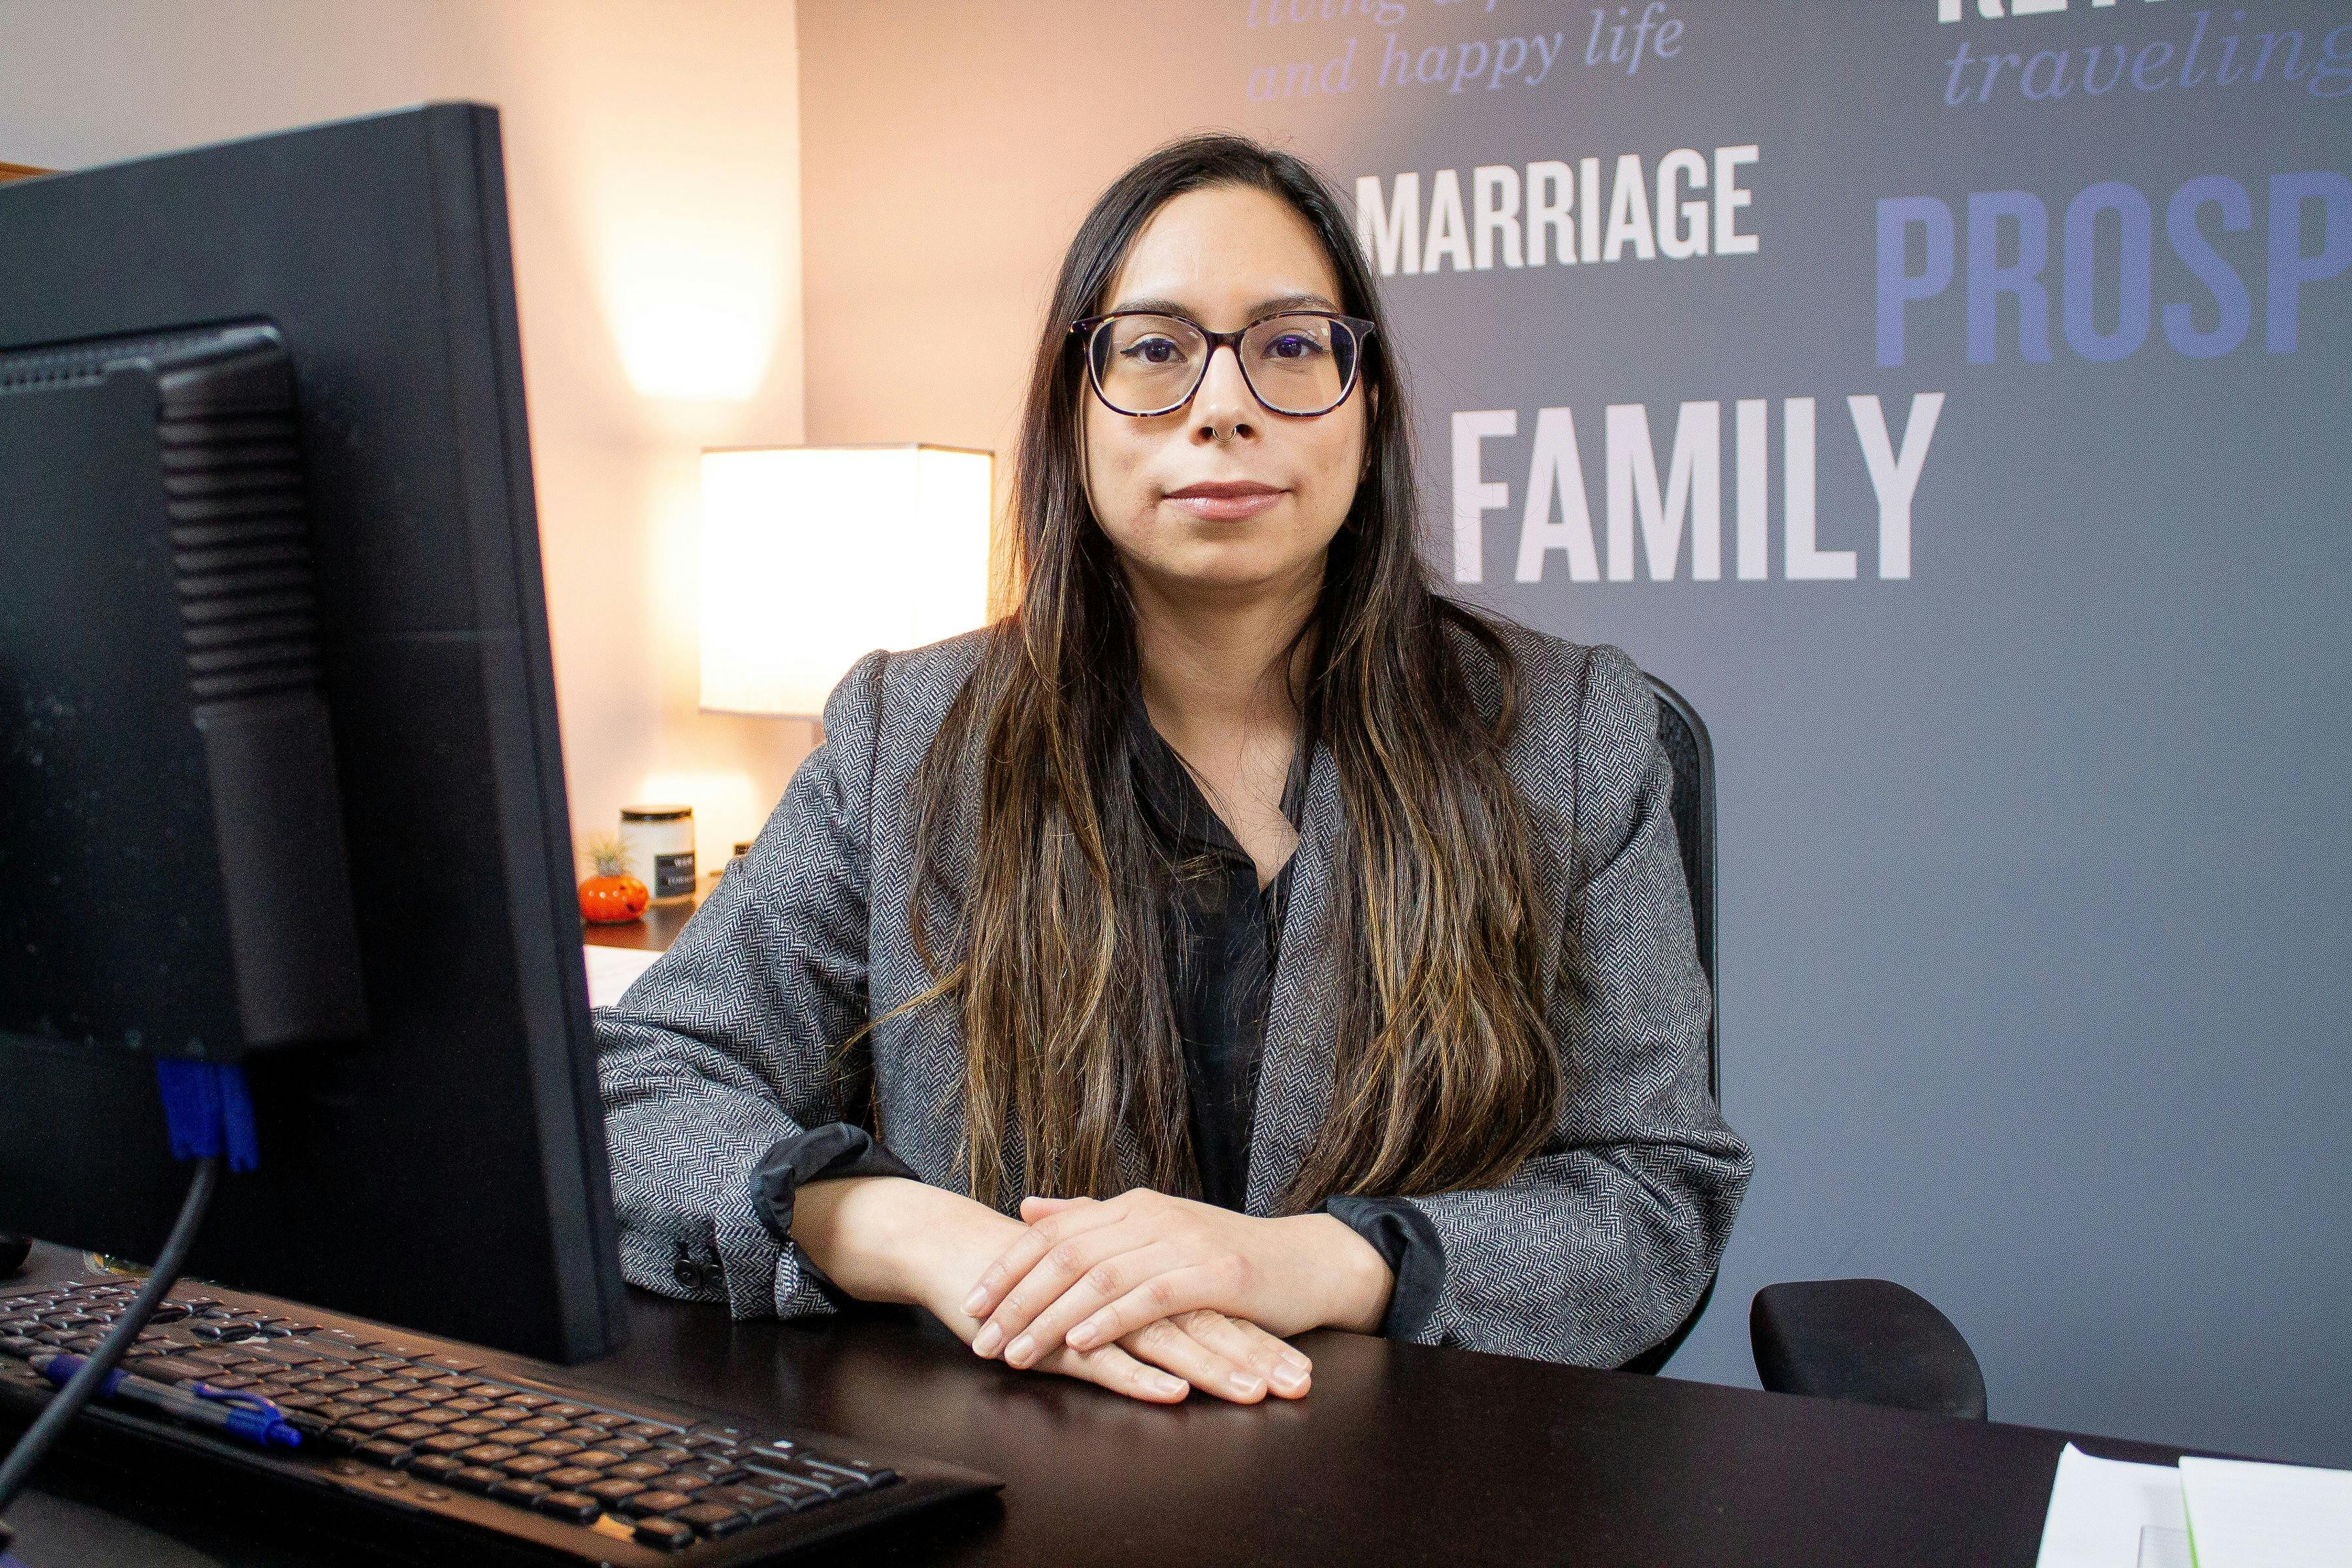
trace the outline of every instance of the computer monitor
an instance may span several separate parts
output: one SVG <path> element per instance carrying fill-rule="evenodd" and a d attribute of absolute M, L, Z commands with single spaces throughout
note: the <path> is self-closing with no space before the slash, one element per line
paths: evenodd
<path fill-rule="evenodd" d="M 556 1361 L 590 1359 L 621 1342 L 623 1313 L 541 580 L 497 110 L 445 103 L 0 186 L 0 1229 L 136 1258 L 154 1255 L 189 1181 L 169 1149 L 153 1057 L 242 1058 L 259 1133 L 259 1168 L 225 1180 L 188 1266 L 194 1276 Z"/>

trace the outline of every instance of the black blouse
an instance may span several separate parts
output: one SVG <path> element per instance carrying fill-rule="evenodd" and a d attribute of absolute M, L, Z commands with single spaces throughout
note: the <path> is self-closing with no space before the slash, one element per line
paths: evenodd
<path fill-rule="evenodd" d="M 1139 802 L 1173 868 L 1171 907 L 1164 922 L 1168 982 L 1185 1056 L 1193 1140 L 1203 1200 L 1234 1210 L 1243 1208 L 1258 1068 L 1295 855 L 1263 889 L 1255 863 L 1207 802 L 1182 761 L 1151 724 L 1139 684 L 1130 689 L 1129 735 Z M 1396 1278 L 1381 1333 L 1412 1338 L 1434 1307 L 1444 1268 L 1442 1242 L 1424 1214 L 1402 1199 L 1340 1195 L 1321 1205 L 1379 1250 Z M 771 1231 L 789 1236 L 793 1193 L 803 1182 L 854 1176 L 915 1174 L 861 1128 L 836 1121 L 779 1141 L 753 1175 L 754 1195 Z M 1295 827 L 1300 824 L 1312 762 L 1312 743 L 1302 736 L 1286 783 L 1281 808 Z"/>

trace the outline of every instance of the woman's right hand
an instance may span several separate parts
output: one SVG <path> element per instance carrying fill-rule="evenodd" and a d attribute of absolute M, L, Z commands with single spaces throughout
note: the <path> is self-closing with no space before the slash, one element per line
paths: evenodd
<path fill-rule="evenodd" d="M 863 1177 L 809 1184 L 794 1196 L 793 1236 L 834 1284 L 859 1300 L 920 1304 L 970 1344 L 981 1324 L 960 1307 L 984 1269 L 1026 1228 L 1022 1222 L 943 1188 L 894 1177 Z M 1161 1320 L 1087 1352 L 1062 1346 L 1030 1368 L 1080 1379 L 1143 1401 L 1180 1403 L 1192 1387 L 1235 1403 L 1256 1403 L 1268 1394 L 1295 1398 L 1307 1393 L 1309 1377 L 1295 1377 L 1286 1367 L 1293 1349 L 1248 1321 L 1202 1310 Z"/>

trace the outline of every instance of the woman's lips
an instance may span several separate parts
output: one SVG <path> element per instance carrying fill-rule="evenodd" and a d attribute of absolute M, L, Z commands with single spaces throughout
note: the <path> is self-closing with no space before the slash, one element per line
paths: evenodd
<path fill-rule="evenodd" d="M 1244 520 L 1259 514 L 1282 499 L 1286 492 L 1267 488 L 1239 492 L 1181 494 L 1166 497 L 1169 502 L 1202 520 L 1227 521 Z"/>

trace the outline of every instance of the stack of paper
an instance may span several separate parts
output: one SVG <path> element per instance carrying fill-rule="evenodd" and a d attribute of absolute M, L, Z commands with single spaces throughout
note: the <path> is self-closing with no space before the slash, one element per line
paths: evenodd
<path fill-rule="evenodd" d="M 2061 1455 L 2037 1563 L 2039 1568 L 2352 1568 L 2352 1472 L 2188 1457 L 2177 1468 L 2095 1459 L 2069 1443 Z"/>
<path fill-rule="evenodd" d="M 661 955 L 657 951 L 610 947 L 595 944 L 583 944 L 591 1007 L 610 1005 L 618 1002 L 633 982 Z"/>
<path fill-rule="evenodd" d="M 2197 1568 L 2352 1568 L 2352 1471 L 2184 1457 L 2179 1468 Z"/>

